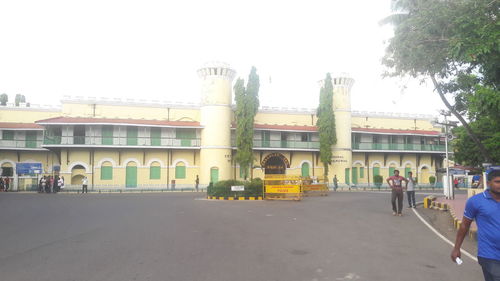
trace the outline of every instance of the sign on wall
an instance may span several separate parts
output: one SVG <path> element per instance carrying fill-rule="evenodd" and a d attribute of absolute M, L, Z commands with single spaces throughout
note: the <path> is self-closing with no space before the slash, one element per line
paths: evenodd
<path fill-rule="evenodd" d="M 16 163 L 16 172 L 18 175 L 27 174 L 41 174 L 42 172 L 42 164 L 40 163 Z"/>

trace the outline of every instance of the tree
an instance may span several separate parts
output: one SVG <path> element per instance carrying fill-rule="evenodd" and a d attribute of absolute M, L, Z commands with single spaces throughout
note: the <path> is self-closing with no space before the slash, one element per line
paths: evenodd
<path fill-rule="evenodd" d="M 0 95 L 0 103 L 2 106 L 6 106 L 6 105 L 8 101 L 8 95 L 4 93 Z"/>
<path fill-rule="evenodd" d="M 25 103 L 26 101 L 26 100 L 25 96 L 20 94 L 16 94 L 15 99 L 15 106 L 19 106 L 20 103 Z"/>
<path fill-rule="evenodd" d="M 252 166 L 253 162 L 253 128 L 255 116 L 258 110 L 259 104 L 258 94 L 260 86 L 259 77 L 256 68 L 252 67 L 248 80 L 246 90 L 244 86 L 244 79 L 238 78 L 233 88 L 235 93 L 236 110 L 235 114 L 236 120 L 236 140 L 237 152 L 235 158 L 236 162 L 240 165 L 245 180 L 247 179 L 249 170 Z"/>
<path fill-rule="evenodd" d="M 481 158 L 480 162 L 494 160 L 491 156 L 495 151 L 485 144 L 491 141 L 490 136 L 486 136 L 477 130 L 482 127 L 472 124 L 485 116 L 475 114 L 473 109 L 469 108 L 472 100 L 488 103 L 488 99 L 481 98 L 488 92 L 499 95 L 498 88 L 500 81 L 500 67 L 498 63 L 500 59 L 500 32 L 497 13 L 500 7 L 499 1 L 483 0 L 469 1 L 465 0 L 447 1 L 407 0 L 393 0 L 393 7 L 394 14 L 384 19 L 381 23 L 391 23 L 394 27 L 394 37 L 390 39 L 383 62 L 390 70 L 386 75 L 393 76 L 402 76 L 425 77 L 430 78 L 436 91 L 447 108 L 462 124 L 462 132 L 466 132 L 468 141 L 472 141 Z M 494 115 L 491 121 L 500 122 Z M 463 138 L 465 134 L 459 134 Z"/>
<path fill-rule="evenodd" d="M 335 123 L 335 118 L 333 110 L 333 88 L 332 79 L 330 73 L 327 73 L 324 83 L 320 90 L 320 99 L 317 114 L 318 119 L 316 124 L 318 128 L 320 145 L 320 159 L 324 167 L 324 175 L 328 176 L 328 167 L 331 163 L 332 153 L 332 145 L 336 144 L 337 142 Z"/>

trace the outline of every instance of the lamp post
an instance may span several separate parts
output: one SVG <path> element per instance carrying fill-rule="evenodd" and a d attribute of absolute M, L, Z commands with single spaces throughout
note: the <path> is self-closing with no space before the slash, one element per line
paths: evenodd
<path fill-rule="evenodd" d="M 449 158 L 448 145 L 448 141 L 450 136 L 448 132 L 448 127 L 456 127 L 457 123 L 457 122 L 447 120 L 447 117 L 452 115 L 449 111 L 442 110 L 441 109 L 440 114 L 444 116 L 444 123 L 436 122 L 435 123 L 435 124 L 439 124 L 444 126 L 445 128 L 445 147 L 446 169 L 446 185 L 448 189 L 448 193 L 447 191 L 445 195 L 448 199 L 454 199 L 454 190 L 450 180 L 449 169 Z"/>

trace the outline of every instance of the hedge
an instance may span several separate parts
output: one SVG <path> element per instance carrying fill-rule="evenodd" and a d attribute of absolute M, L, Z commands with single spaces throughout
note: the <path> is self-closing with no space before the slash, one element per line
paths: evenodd
<path fill-rule="evenodd" d="M 262 196 L 263 188 L 263 183 L 260 178 L 256 178 L 250 181 L 246 181 L 230 180 L 220 181 L 214 184 L 210 184 L 207 188 L 207 196 L 226 197 L 253 197 Z M 244 191 L 231 191 L 231 186 L 241 186 L 245 186 Z"/>

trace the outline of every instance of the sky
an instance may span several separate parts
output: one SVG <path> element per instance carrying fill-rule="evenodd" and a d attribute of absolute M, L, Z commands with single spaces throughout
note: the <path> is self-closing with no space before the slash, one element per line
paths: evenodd
<path fill-rule="evenodd" d="M 438 109 L 445 108 L 429 82 L 422 84 L 414 78 L 382 78 L 384 68 L 381 64 L 386 42 L 392 35 L 391 26 L 379 26 L 380 20 L 390 14 L 390 0 L 364 1 L 331 0 L 289 1 L 256 0 L 248 1 L 203 0 L 163 1 L 92 0 L 80 1 L 67 0 L 59 1 L 51 0 L 37 1 L 0 1 L 0 92 L 9 94 L 9 102 L 13 102 L 16 94 L 23 94 L 31 104 L 59 104 L 63 95 L 96 97 L 152 99 L 175 101 L 198 102 L 200 98 L 200 85 L 196 70 L 207 62 L 222 61 L 231 65 L 237 72 L 237 76 L 247 80 L 251 67 L 256 66 L 261 80 L 260 104 L 270 106 L 316 108 L 319 100 L 319 82 L 329 71 L 333 76 L 346 73 L 356 80 L 352 90 L 352 109 L 362 111 L 418 113 L 437 115 Z"/>

